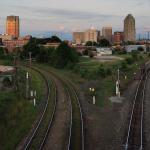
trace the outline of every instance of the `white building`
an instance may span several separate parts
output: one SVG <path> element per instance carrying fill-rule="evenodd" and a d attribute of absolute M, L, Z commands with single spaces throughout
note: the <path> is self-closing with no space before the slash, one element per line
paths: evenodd
<path fill-rule="evenodd" d="M 107 48 L 103 47 L 105 48 L 96 48 L 97 54 L 99 56 L 103 56 L 112 55 L 112 49 L 111 48 Z"/>
<path fill-rule="evenodd" d="M 133 51 L 137 51 L 139 47 L 142 47 L 146 53 L 146 46 L 144 45 L 127 45 L 129 46 L 125 46 L 125 50 L 129 53 Z"/>

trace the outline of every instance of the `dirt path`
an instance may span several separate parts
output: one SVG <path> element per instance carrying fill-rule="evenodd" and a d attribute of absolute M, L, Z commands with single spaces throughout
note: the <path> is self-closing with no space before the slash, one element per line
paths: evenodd
<path fill-rule="evenodd" d="M 102 108 L 97 107 L 92 105 L 87 102 L 85 96 L 84 98 L 84 93 L 81 93 L 80 96 L 82 100 L 83 110 L 84 110 L 85 130 L 85 149 L 88 150 L 121 150 L 123 137 L 124 137 L 124 131 L 125 131 L 128 120 L 128 116 L 132 102 L 133 101 L 138 81 L 133 82 L 123 94 L 124 99 L 122 103 L 113 103 L 109 105 L 111 106 L 106 106 Z"/>

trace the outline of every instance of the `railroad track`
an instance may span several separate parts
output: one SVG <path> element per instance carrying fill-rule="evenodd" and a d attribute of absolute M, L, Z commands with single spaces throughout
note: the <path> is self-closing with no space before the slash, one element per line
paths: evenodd
<path fill-rule="evenodd" d="M 60 82 L 62 82 L 66 90 L 68 97 L 68 98 L 70 101 L 70 125 L 69 130 L 68 141 L 67 150 L 84 150 L 84 129 L 83 114 L 79 98 L 76 90 L 73 84 L 68 80 L 60 77 L 60 76 L 53 72 L 49 70 L 38 67 L 35 67 L 41 69 L 42 69 L 53 76 L 60 80 Z"/>
<path fill-rule="evenodd" d="M 129 124 L 128 129 L 127 135 L 125 143 L 125 147 L 124 150 L 144 150 L 144 132 L 143 128 L 144 116 L 144 106 L 145 92 L 147 80 L 149 78 L 150 74 L 150 72 L 147 72 L 149 73 L 143 75 L 140 80 L 138 84 L 138 85 L 135 96 L 132 108 Z"/>
<path fill-rule="evenodd" d="M 33 70 L 41 74 L 41 75 L 44 79 L 46 83 L 47 89 L 47 94 L 46 103 L 43 111 L 40 118 L 37 123 L 35 128 L 30 136 L 27 141 L 24 147 L 24 150 L 33 149 L 42 149 L 43 146 L 49 131 L 54 118 L 54 114 L 56 109 L 56 104 L 57 98 L 56 100 L 57 91 L 56 87 L 54 83 L 51 84 L 51 88 L 49 82 L 46 77 L 42 72 L 37 69 L 33 68 L 30 68 Z M 50 103 L 50 98 L 53 99 L 53 108 L 51 108 Z M 51 95 L 53 97 L 50 97 L 50 88 L 51 89 L 53 89 L 53 92 L 51 90 L 51 93 L 55 93 L 53 94 L 55 95 Z M 48 116 L 51 114 L 51 117 Z"/>
<path fill-rule="evenodd" d="M 70 112 L 69 132 L 68 136 L 67 149 L 68 150 L 84 150 L 84 140 L 83 121 L 83 116 L 81 107 L 79 99 L 76 91 L 71 83 L 65 80 L 65 81 L 62 79 L 57 75 L 56 74 L 46 70 L 44 70 L 51 74 L 57 78 L 62 82 L 64 86 L 70 103 L 69 102 Z M 53 83 L 53 84 L 55 91 L 55 95 L 53 98 L 55 97 L 53 108 L 53 111 L 51 112 L 51 116 L 50 118 L 46 115 L 49 111 L 49 107 L 50 91 L 50 86 L 45 76 L 39 68 L 32 67 L 31 69 L 32 69 L 40 73 L 44 78 L 47 84 L 48 92 L 47 97 L 47 101 L 44 110 L 38 123 L 32 134 L 28 140 L 26 144 L 24 149 L 26 150 L 29 149 L 37 149 L 41 150 L 43 149 L 47 139 L 48 135 L 51 131 L 51 126 L 52 126 L 55 115 L 55 113 L 57 105 L 57 101 L 56 97 L 57 93 L 56 85 Z M 45 120 L 47 120 L 47 117 L 50 119 L 45 127 Z"/>

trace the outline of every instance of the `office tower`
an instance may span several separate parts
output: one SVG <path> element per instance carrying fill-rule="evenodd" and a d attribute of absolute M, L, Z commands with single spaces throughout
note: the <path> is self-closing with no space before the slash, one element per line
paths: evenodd
<path fill-rule="evenodd" d="M 85 31 L 85 42 L 89 41 L 96 42 L 97 42 L 98 36 L 98 31 L 96 29 L 92 28 Z"/>
<path fill-rule="evenodd" d="M 135 41 L 136 39 L 136 33 L 135 22 L 135 18 L 130 14 L 125 18 L 124 23 L 124 39 L 126 42 L 129 41 Z"/>
<path fill-rule="evenodd" d="M 121 44 L 124 40 L 124 33 L 122 32 L 117 32 L 119 31 L 115 32 L 114 31 L 113 42 L 115 44 Z"/>
<path fill-rule="evenodd" d="M 102 36 L 106 39 L 111 43 L 112 41 L 112 27 L 103 27 L 102 30 Z"/>
<path fill-rule="evenodd" d="M 85 39 L 84 32 L 73 32 L 73 43 L 80 45 L 81 44 L 85 42 Z"/>
<path fill-rule="evenodd" d="M 18 32 L 20 32 L 19 25 L 19 16 L 7 16 L 6 27 L 6 34 L 14 36 L 14 37 L 18 38 L 20 33 Z"/>

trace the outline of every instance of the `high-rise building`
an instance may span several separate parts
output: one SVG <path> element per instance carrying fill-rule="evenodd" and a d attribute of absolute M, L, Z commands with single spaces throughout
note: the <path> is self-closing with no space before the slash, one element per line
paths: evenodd
<path fill-rule="evenodd" d="M 98 31 L 96 29 L 92 28 L 85 31 L 85 42 L 89 41 L 96 42 L 97 42 L 98 38 Z"/>
<path fill-rule="evenodd" d="M 113 42 L 115 44 L 121 44 L 123 42 L 124 38 L 124 33 L 122 32 L 117 32 L 119 31 L 115 32 L 114 31 Z"/>
<path fill-rule="evenodd" d="M 135 18 L 130 14 L 128 14 L 124 21 L 124 39 L 126 42 L 129 41 L 135 41 L 136 39 L 136 31 L 135 22 Z"/>
<path fill-rule="evenodd" d="M 19 20 L 19 16 L 7 16 L 6 27 L 6 34 L 14 36 L 14 37 L 18 38 L 20 33 Z"/>
<path fill-rule="evenodd" d="M 73 43 L 80 45 L 81 44 L 85 42 L 85 33 L 83 32 L 73 32 Z"/>
<path fill-rule="evenodd" d="M 106 39 L 111 43 L 112 41 L 112 27 L 103 27 L 102 30 L 102 36 Z"/>

